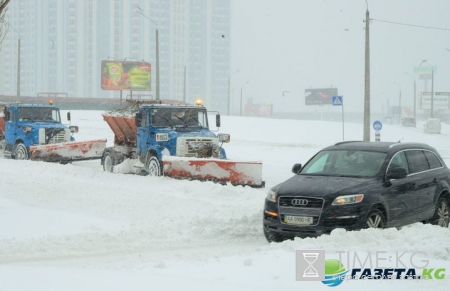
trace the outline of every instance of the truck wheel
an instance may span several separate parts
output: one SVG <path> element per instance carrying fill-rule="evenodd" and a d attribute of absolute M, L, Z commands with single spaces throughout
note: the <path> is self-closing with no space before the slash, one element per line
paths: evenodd
<path fill-rule="evenodd" d="M 103 167 L 104 171 L 111 172 L 113 172 L 115 163 L 114 157 L 112 156 L 110 152 L 106 152 L 103 157 Z"/>
<path fill-rule="evenodd" d="M 162 174 L 162 169 L 161 164 L 157 157 L 153 155 L 149 154 L 148 153 L 145 165 L 145 169 L 149 176 L 161 176 Z"/>
<path fill-rule="evenodd" d="M 28 158 L 28 152 L 26 148 L 23 143 L 19 143 L 15 146 L 14 153 L 14 159 L 19 160 L 27 160 Z"/>

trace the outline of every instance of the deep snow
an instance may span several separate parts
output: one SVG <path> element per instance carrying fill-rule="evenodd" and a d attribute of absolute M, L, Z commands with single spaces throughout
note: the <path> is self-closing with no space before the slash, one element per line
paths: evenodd
<path fill-rule="evenodd" d="M 321 148 L 343 140 L 341 122 L 286 120 L 222 116 L 222 133 L 231 133 L 231 143 L 225 146 L 228 157 L 234 160 L 262 161 L 266 189 L 226 186 L 206 182 L 177 180 L 165 177 L 147 177 L 103 172 L 99 161 L 79 162 L 67 165 L 0 159 L 0 290 L 241 290 L 326 290 L 330 288 L 319 282 L 295 282 L 295 249 L 326 249 L 327 258 L 334 258 L 336 251 L 356 251 L 361 255 L 377 251 L 385 251 L 389 255 L 405 251 L 409 254 L 419 251 L 426 252 L 418 257 L 430 260 L 431 267 L 448 269 L 444 280 L 349 281 L 337 287 L 344 290 L 450 290 L 450 230 L 429 225 L 415 224 L 402 229 L 370 230 L 347 232 L 340 229 L 327 236 L 268 244 L 263 237 L 261 220 L 263 203 L 268 189 L 291 176 L 291 168 L 294 163 L 304 163 Z M 450 125 L 443 124 L 442 135 L 423 135 L 420 122 L 417 128 L 406 128 L 395 125 L 384 125 L 381 134 L 382 141 L 425 142 L 437 148 L 448 164 L 450 160 Z M 76 140 L 106 138 L 112 144 L 112 133 L 98 111 L 72 111 L 73 124 L 81 127 Z M 362 124 L 345 124 L 345 140 L 361 140 Z"/>

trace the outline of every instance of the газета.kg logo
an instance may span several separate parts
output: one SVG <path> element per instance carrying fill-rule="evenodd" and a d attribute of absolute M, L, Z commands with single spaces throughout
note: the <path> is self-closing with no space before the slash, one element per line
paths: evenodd
<path fill-rule="evenodd" d="M 345 279 L 345 274 L 348 272 L 340 261 L 336 259 L 329 259 L 325 261 L 325 280 L 322 281 L 322 283 L 331 287 L 334 287 L 340 285 Z"/>

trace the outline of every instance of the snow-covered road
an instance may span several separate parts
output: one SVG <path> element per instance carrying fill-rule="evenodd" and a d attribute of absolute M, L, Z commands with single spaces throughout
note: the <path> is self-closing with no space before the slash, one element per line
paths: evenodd
<path fill-rule="evenodd" d="M 231 134 L 231 143 L 225 146 L 229 158 L 240 160 L 263 160 L 263 174 L 267 189 L 225 186 L 207 182 L 177 180 L 165 177 L 147 177 L 103 172 L 99 161 L 78 162 L 66 165 L 0 159 L 0 290 L 230 290 L 270 290 L 277 289 L 294 290 L 307 289 L 324 290 L 330 288 L 319 282 L 295 282 L 295 249 L 325 249 L 328 256 L 333 257 L 336 251 L 356 251 L 363 255 L 377 250 L 392 254 L 398 252 L 423 252 L 419 258 L 430 260 L 430 267 L 447 269 L 447 278 L 440 280 L 403 281 L 358 281 L 344 282 L 346 290 L 450 290 L 450 230 L 428 225 L 417 224 L 400 229 L 352 231 L 336 230 L 330 235 L 312 239 L 298 239 L 277 244 L 267 244 L 262 233 L 262 208 L 267 190 L 291 176 L 291 168 L 294 163 L 304 163 L 321 148 L 342 140 L 341 123 L 314 121 L 284 120 L 222 116 L 222 132 Z M 423 135 L 421 128 L 405 128 L 394 125 L 384 125 L 380 138 L 385 141 L 414 141 L 430 143 L 446 158 L 450 158 L 450 126 L 443 124 L 443 135 Z M 112 133 L 98 111 L 76 111 L 72 113 L 73 124 L 81 126 L 76 140 L 107 138 L 110 146 L 113 139 Z M 346 124 L 346 140 L 360 140 L 363 126 L 357 124 Z"/>

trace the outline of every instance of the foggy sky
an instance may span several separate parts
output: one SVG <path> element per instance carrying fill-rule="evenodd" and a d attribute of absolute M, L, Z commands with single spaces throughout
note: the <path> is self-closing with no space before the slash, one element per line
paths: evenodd
<path fill-rule="evenodd" d="M 231 72 L 240 71 L 231 76 L 232 105 L 234 110 L 238 110 L 241 87 L 245 102 L 249 96 L 256 103 L 262 102 L 273 103 L 275 111 L 306 111 L 317 110 L 317 106 L 305 106 L 304 89 L 309 88 L 337 87 L 340 95 L 344 96 L 345 110 L 363 112 L 364 84 L 364 54 L 366 1 L 360 0 L 231 0 Z M 391 105 L 398 105 L 400 89 L 402 93 L 402 106 L 413 106 L 413 78 L 405 73 L 406 71 L 417 78 L 417 91 L 423 91 L 424 84 L 412 70 L 425 59 L 436 68 L 434 87 L 435 92 L 450 92 L 450 50 L 450 30 L 436 30 L 371 21 L 370 25 L 371 83 L 371 112 L 381 112 L 383 104 L 385 112 L 388 97 Z M 368 0 L 370 18 L 410 24 L 450 29 L 450 0 Z M 331 111 L 341 109 L 336 107 L 327 109 Z M 431 91 L 431 82 L 429 82 L 427 91 Z M 282 91 L 289 91 L 283 98 Z M 242 87 L 247 80 L 251 81 Z"/>

